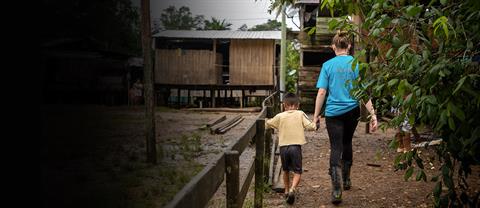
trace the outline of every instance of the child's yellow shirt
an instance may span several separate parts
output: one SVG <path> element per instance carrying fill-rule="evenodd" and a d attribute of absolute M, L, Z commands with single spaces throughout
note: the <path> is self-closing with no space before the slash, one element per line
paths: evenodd
<path fill-rule="evenodd" d="M 315 130 L 316 126 L 313 122 L 309 120 L 307 115 L 303 111 L 297 110 L 290 110 L 277 114 L 274 118 L 266 120 L 266 128 L 274 128 L 278 129 L 279 133 L 279 146 L 294 145 L 302 145 L 306 143 L 304 132 L 304 129 L 309 130 Z"/>

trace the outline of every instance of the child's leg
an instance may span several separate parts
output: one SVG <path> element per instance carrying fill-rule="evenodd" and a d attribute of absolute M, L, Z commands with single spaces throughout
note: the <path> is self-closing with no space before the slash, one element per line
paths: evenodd
<path fill-rule="evenodd" d="M 410 132 L 404 132 L 403 142 L 404 146 L 404 150 L 407 151 L 411 151 L 412 148 L 411 147 Z"/>
<path fill-rule="evenodd" d="M 283 171 L 283 178 L 285 190 L 285 193 L 288 193 L 289 189 L 289 171 Z"/>
<path fill-rule="evenodd" d="M 402 152 L 404 151 L 403 136 L 401 132 L 400 127 L 397 131 L 396 135 L 395 133 L 395 138 L 399 144 L 397 150 L 397 152 Z"/>
<path fill-rule="evenodd" d="M 293 178 L 293 180 L 291 188 L 293 190 L 295 190 L 299 183 L 301 178 L 301 174 L 297 173 L 294 173 Z"/>

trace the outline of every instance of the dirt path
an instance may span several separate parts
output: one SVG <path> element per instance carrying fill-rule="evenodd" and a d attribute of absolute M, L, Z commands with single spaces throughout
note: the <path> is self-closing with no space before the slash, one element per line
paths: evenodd
<path fill-rule="evenodd" d="M 426 195 L 431 192 L 434 182 L 418 182 L 414 180 L 416 172 L 407 183 L 403 178 L 404 171 L 400 171 L 394 172 L 393 165 L 393 161 L 396 155 L 395 151 L 388 148 L 388 144 L 394 136 L 394 130 L 387 130 L 385 133 L 380 130 L 372 134 L 365 134 L 365 123 L 359 123 L 353 139 L 353 163 L 351 175 L 352 183 L 352 189 L 348 191 L 343 191 L 343 202 L 338 207 L 432 207 L 432 199 Z M 302 178 L 297 199 L 294 205 L 289 207 L 335 207 L 330 202 L 331 181 L 328 174 L 329 154 L 329 144 L 324 120 L 322 120 L 320 130 L 316 132 L 307 132 L 306 136 L 309 143 L 303 147 L 303 166 L 305 171 Z M 266 207 L 288 207 L 284 201 L 281 193 L 270 193 L 266 195 L 265 203 Z M 432 166 L 427 165 L 427 176 L 431 176 L 435 170 L 431 170 Z M 376 167 L 366 166 L 367 163 L 381 164 L 381 167 Z M 433 152 L 423 151 L 425 155 L 433 155 Z"/>

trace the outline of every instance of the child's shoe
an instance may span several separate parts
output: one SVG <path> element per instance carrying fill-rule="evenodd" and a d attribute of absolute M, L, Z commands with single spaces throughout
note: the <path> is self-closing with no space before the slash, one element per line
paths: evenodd
<path fill-rule="evenodd" d="M 290 190 L 286 195 L 286 202 L 291 205 L 294 203 L 295 199 L 295 191 L 294 189 L 290 189 Z"/>

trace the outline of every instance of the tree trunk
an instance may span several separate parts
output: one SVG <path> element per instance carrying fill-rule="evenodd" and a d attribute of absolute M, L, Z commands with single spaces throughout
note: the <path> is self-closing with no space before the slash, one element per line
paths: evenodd
<path fill-rule="evenodd" d="M 141 21 L 142 41 L 142 45 L 144 60 L 144 94 L 145 102 L 146 118 L 145 122 L 146 140 L 146 144 L 147 162 L 155 164 L 157 162 L 156 151 L 155 126 L 155 119 L 153 91 L 154 91 L 153 84 L 153 78 L 152 55 L 151 51 L 152 43 L 151 39 L 150 6 L 150 0 L 141 0 Z"/>

